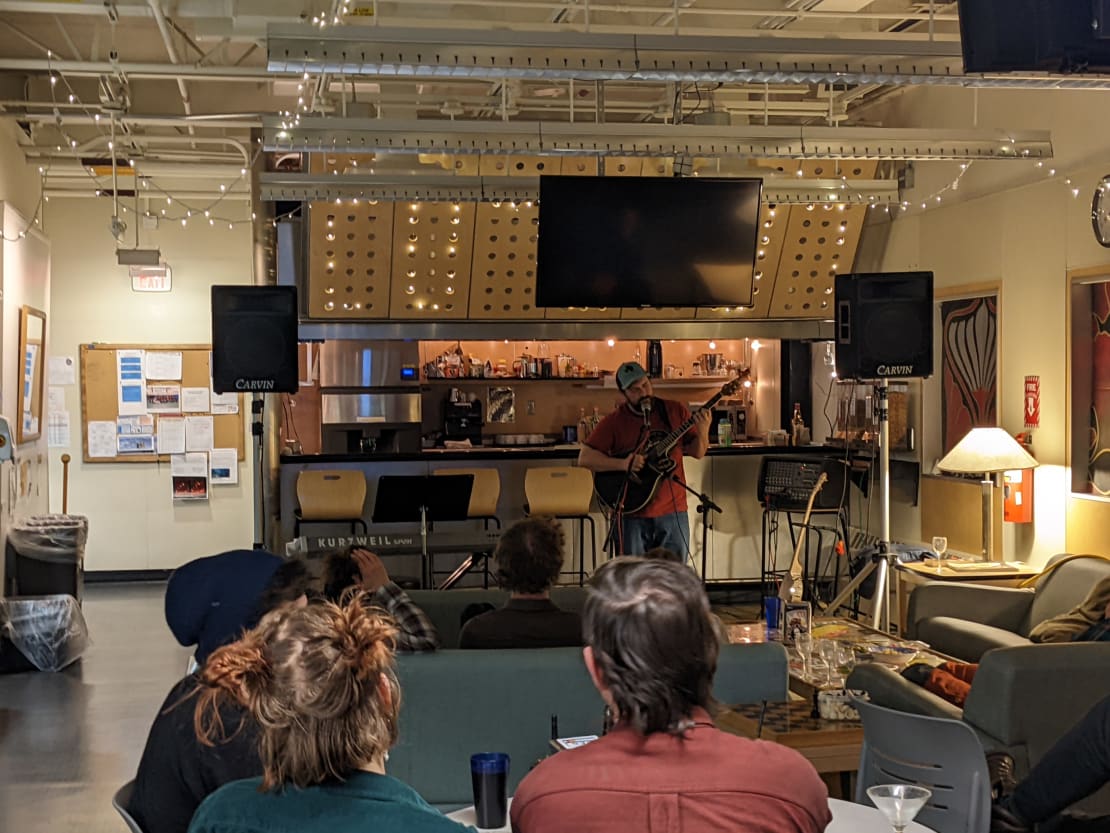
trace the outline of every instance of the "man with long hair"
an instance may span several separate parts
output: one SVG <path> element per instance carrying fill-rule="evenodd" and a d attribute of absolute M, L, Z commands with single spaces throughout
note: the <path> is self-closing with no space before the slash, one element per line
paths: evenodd
<path fill-rule="evenodd" d="M 749 740 L 720 731 L 713 725 L 711 692 L 719 650 L 708 601 L 697 575 L 683 565 L 661 560 L 618 558 L 603 565 L 593 577 L 584 612 L 584 661 L 590 676 L 617 721 L 611 733 L 585 746 L 560 752 L 540 763 L 518 786 L 511 809 L 512 829 L 518 833 L 593 833 L 640 833 L 651 830 L 681 830 L 685 833 L 749 833 L 821 833 L 830 821 L 826 787 L 810 763 L 796 751 L 771 742 Z"/>

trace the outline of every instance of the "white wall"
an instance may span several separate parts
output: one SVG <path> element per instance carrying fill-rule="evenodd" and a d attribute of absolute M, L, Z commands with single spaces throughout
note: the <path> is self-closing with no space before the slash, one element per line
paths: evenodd
<path fill-rule="evenodd" d="M 996 92 L 980 97 L 980 124 L 1013 120 L 1016 127 L 1053 127 L 1053 144 L 1063 152 L 1062 159 L 1038 169 L 1029 162 L 977 164 L 980 184 L 992 176 L 997 184 L 1005 164 L 1015 165 L 1006 176 L 1020 185 L 1004 192 L 958 202 L 968 191 L 946 194 L 942 204 L 894 220 L 882 268 L 892 270 L 924 268 L 934 271 L 936 289 L 999 282 L 999 424 L 1013 434 L 1023 430 L 1023 380 L 1026 375 L 1039 375 L 1041 388 L 1040 428 L 1034 431 L 1034 452 L 1041 465 L 1035 472 L 1034 523 L 1030 525 L 1004 524 L 1005 556 L 1039 563 L 1068 548 L 1066 515 L 1069 505 L 1066 438 L 1069 386 L 1067 375 L 1067 270 L 1110 263 L 1110 252 L 1093 241 L 1090 218 L 1091 195 L 1101 175 L 1110 169 L 1110 148 L 1104 138 L 1110 128 L 1110 117 L 1091 95 L 1003 95 Z M 922 95 L 901 95 L 897 106 L 903 113 L 913 112 L 915 123 L 953 126 L 953 103 L 971 99 L 925 90 Z M 940 454 L 939 372 L 924 383 L 923 467 L 928 472 Z M 908 198 L 916 206 L 928 189 L 955 178 L 958 163 L 924 163 L 928 172 Z M 903 504 L 892 508 L 893 538 L 917 541 L 920 532 L 917 511 Z M 1084 110 L 1093 124 L 1080 136 L 1068 128 Z M 1110 503 L 1106 503 L 1102 523 L 1110 521 Z M 1046 169 L 1059 164 L 1056 176 L 1049 177 Z"/>
<path fill-rule="evenodd" d="M 116 265 L 115 242 L 110 234 L 111 200 L 56 199 L 47 204 L 45 227 L 53 243 L 53 286 L 49 324 L 51 356 L 78 356 L 81 343 L 210 344 L 210 286 L 214 284 L 243 284 L 251 281 L 251 248 L 249 227 L 210 226 L 201 218 L 192 219 L 184 229 L 179 222 L 162 224 L 158 231 L 141 231 L 141 246 L 159 248 L 172 270 L 173 287 L 171 293 L 138 293 L 131 291 L 127 268 Z M 57 510 L 61 501 L 61 451 L 70 453 L 69 512 L 89 515 L 90 535 L 85 565 L 87 570 L 132 570 L 172 568 L 196 557 L 238 547 L 251 547 L 253 535 L 253 480 L 249 457 L 239 465 L 239 485 L 212 487 L 210 501 L 175 504 L 171 499 L 169 464 L 82 463 L 80 384 L 64 388 L 73 429 L 70 449 L 51 449 L 51 506 Z M 134 215 L 127 213 L 126 246 L 133 246 Z M 245 431 L 249 431 L 249 414 L 244 414 Z"/>

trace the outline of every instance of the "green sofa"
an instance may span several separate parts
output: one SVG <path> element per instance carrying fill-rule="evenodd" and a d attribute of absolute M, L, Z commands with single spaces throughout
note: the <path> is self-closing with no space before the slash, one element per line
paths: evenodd
<path fill-rule="evenodd" d="M 435 653 L 398 656 L 397 664 L 402 693 L 399 741 L 390 754 L 388 772 L 411 785 L 433 805 L 446 810 L 472 804 L 468 757 L 474 752 L 505 751 L 512 757 L 508 790 L 512 793 L 523 776 L 549 752 L 552 716 L 557 717 L 560 737 L 600 733 L 605 708 L 585 669 L 579 647 L 523 650 L 443 650 Z M 787 699 L 787 656 L 780 643 L 723 646 L 713 695 L 722 703 L 734 704 Z"/>

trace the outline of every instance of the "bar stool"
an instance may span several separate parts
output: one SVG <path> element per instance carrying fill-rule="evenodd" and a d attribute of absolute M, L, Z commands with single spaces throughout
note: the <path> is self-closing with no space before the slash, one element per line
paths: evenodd
<path fill-rule="evenodd" d="M 360 525 L 364 536 L 368 531 L 366 521 L 362 518 L 367 488 L 365 477 L 361 472 L 349 470 L 304 470 L 298 474 L 296 488 L 299 507 L 294 512 L 294 537 L 299 537 L 302 524 L 337 523 L 348 523 L 352 534 Z"/>
<path fill-rule="evenodd" d="M 485 529 L 489 528 L 490 521 L 494 523 L 499 530 L 502 525 L 497 513 L 501 487 L 500 475 L 497 469 L 485 468 L 446 468 L 433 470 L 433 475 L 473 475 L 474 479 L 468 509 L 468 517 L 477 520 L 483 520 Z"/>
<path fill-rule="evenodd" d="M 558 519 L 577 520 L 580 558 L 579 571 L 579 583 L 583 585 L 585 578 L 584 561 L 585 553 L 584 546 L 585 524 L 589 524 L 592 555 L 592 570 L 597 568 L 597 556 L 595 522 L 589 512 L 593 491 L 593 474 L 589 469 L 573 466 L 527 468 L 525 480 L 526 513 L 531 516 L 549 516 Z"/>

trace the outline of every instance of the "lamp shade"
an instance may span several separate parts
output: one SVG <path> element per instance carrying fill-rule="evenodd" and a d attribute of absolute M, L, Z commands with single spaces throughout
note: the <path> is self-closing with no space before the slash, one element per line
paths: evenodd
<path fill-rule="evenodd" d="M 943 471 L 957 473 L 988 473 L 1035 468 L 1040 464 L 1007 432 L 1000 427 L 980 427 L 971 429 L 939 462 L 937 467 Z"/>

